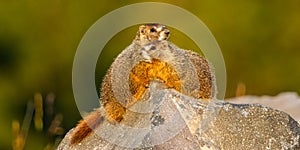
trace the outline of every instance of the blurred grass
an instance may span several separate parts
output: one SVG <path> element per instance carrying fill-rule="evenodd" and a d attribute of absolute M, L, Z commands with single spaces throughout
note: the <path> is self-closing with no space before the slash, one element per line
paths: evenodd
<path fill-rule="evenodd" d="M 44 95 L 50 92 L 55 92 L 56 98 L 55 111 L 62 113 L 65 119 L 62 124 L 68 131 L 81 118 L 77 110 L 73 96 L 71 81 L 72 61 L 81 38 L 87 30 L 97 19 L 116 8 L 140 1 L 135 0 L 111 1 L 106 0 L 98 1 L 93 0 L 83 1 L 62 1 L 58 0 L 48 1 L 0 1 L 0 121 L 0 149 L 11 149 L 11 124 L 14 119 L 22 121 L 25 113 L 27 100 L 33 99 L 33 93 L 40 92 Z M 187 1 L 174 2 L 170 0 L 161 1 L 177 5 L 186 9 L 198 16 L 209 28 L 214 35 L 222 50 L 225 59 L 227 71 L 227 97 L 234 96 L 237 84 L 242 82 L 246 85 L 247 93 L 257 95 L 266 94 L 273 95 L 285 91 L 293 91 L 300 92 L 300 68 L 300 43 L 300 1 L 296 0 L 281 1 L 277 0 L 271 2 L 255 0 L 251 1 L 245 1 L 231 0 L 225 1 L 209 0 Z M 96 73 L 96 81 L 100 82 L 113 58 L 132 41 L 136 32 L 136 27 L 131 27 L 116 35 L 106 46 L 101 57 L 101 62 L 98 63 Z M 44 138 L 46 131 L 41 132 L 30 129 L 25 149 L 42 149 L 46 144 Z M 176 31 L 172 35 L 172 41 L 179 46 L 188 49 L 194 49 L 193 43 L 182 34 Z"/>

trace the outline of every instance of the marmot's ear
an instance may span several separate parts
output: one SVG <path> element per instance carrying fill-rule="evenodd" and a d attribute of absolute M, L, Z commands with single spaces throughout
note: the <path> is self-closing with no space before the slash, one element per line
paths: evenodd
<path fill-rule="evenodd" d="M 145 31 L 143 30 L 147 27 L 144 25 L 143 25 L 139 26 L 138 34 L 139 33 L 144 33 Z"/>

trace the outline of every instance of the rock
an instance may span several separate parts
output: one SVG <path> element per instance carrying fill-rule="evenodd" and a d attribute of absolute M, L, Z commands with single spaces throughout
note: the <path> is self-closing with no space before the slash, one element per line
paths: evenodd
<path fill-rule="evenodd" d="M 258 96 L 248 95 L 226 99 L 226 101 L 238 104 L 251 104 L 256 103 L 276 109 L 283 111 L 287 113 L 297 121 L 300 122 L 300 98 L 298 94 L 294 92 L 284 92 L 279 94 L 276 96 L 266 96 L 268 95 L 262 96 Z"/>
<path fill-rule="evenodd" d="M 73 149 L 84 150 L 89 149 L 100 150 L 108 150 L 112 149 L 121 150 L 144 149 L 153 149 L 157 150 L 162 149 L 228 149 L 232 150 L 255 149 L 300 149 L 300 125 L 291 117 L 287 113 L 268 107 L 258 104 L 235 104 L 223 101 L 213 100 L 209 102 L 204 100 L 191 98 L 173 90 L 164 90 L 155 91 L 150 97 L 149 101 L 138 104 L 135 109 L 125 114 L 124 119 L 120 124 L 112 124 L 105 120 L 91 135 L 86 138 L 79 144 L 70 146 L 69 141 L 73 129 L 70 130 L 58 147 L 59 150 Z M 134 112 L 137 110 L 144 110 L 143 113 Z M 147 112 L 146 110 L 152 110 Z"/>

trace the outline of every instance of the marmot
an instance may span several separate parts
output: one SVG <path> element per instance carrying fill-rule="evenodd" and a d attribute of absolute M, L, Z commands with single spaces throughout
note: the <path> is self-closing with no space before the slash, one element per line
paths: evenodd
<path fill-rule="evenodd" d="M 105 119 L 112 122 L 122 122 L 123 116 L 131 105 L 140 100 L 147 91 L 152 80 L 159 80 L 163 82 L 167 88 L 172 88 L 186 95 L 207 100 L 214 98 L 216 94 L 215 89 L 215 82 L 213 70 L 208 61 L 197 53 L 187 50 L 180 49 L 169 41 L 170 32 L 163 24 L 146 24 L 140 26 L 136 36 L 131 45 L 130 45 L 118 55 L 105 76 L 102 85 L 100 95 L 101 95 L 100 102 L 105 111 L 105 115 L 101 114 L 100 110 L 96 110 L 88 115 L 85 119 L 80 121 L 73 133 L 70 140 L 70 144 L 75 144 L 80 142 L 87 136 Z"/>

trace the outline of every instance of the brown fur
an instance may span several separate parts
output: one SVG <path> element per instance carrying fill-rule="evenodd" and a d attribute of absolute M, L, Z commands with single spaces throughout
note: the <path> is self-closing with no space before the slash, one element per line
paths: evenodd
<path fill-rule="evenodd" d="M 93 132 L 93 128 L 94 129 L 105 119 L 101 115 L 99 110 L 96 110 L 91 113 L 82 120 L 79 122 L 77 126 L 73 132 L 70 140 L 70 144 L 77 144 L 81 142 L 82 140 Z"/>
<path fill-rule="evenodd" d="M 215 82 L 213 70 L 211 66 L 209 64 L 207 60 L 198 54 L 194 52 L 187 50 L 186 49 L 185 53 L 189 58 L 195 67 L 196 69 L 200 85 L 200 90 L 199 97 L 196 98 L 199 98 L 208 100 L 212 98 L 216 95 Z"/>

